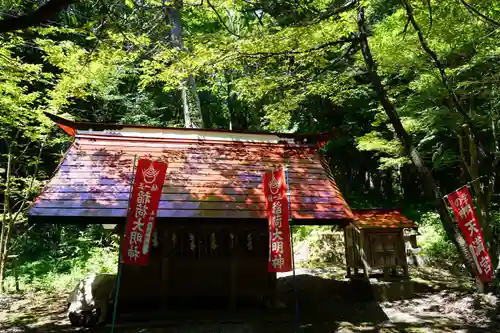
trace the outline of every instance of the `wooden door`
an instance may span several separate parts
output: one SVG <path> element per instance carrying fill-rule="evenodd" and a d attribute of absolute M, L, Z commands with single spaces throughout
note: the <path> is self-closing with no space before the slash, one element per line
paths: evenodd
<path fill-rule="evenodd" d="M 376 268 L 393 267 L 397 265 L 398 250 L 397 244 L 398 232 L 386 233 L 378 232 L 374 232 L 367 235 L 369 239 L 370 249 L 370 263 L 372 268 Z"/>
<path fill-rule="evenodd" d="M 197 225 L 167 225 L 163 233 L 163 240 L 165 244 L 162 274 L 162 293 L 166 296 L 213 296 L 229 294 L 230 272 L 230 262 L 227 257 L 229 231 L 219 228 L 210 228 Z"/>
<path fill-rule="evenodd" d="M 167 297 L 185 296 L 200 297 L 223 297 L 236 296 L 245 294 L 252 295 L 266 288 L 267 282 L 267 241 L 268 237 L 267 230 L 261 226 L 247 227 L 237 227 L 232 224 L 200 224 L 168 225 L 164 227 L 162 234 L 164 256 L 162 271 L 162 294 Z"/>

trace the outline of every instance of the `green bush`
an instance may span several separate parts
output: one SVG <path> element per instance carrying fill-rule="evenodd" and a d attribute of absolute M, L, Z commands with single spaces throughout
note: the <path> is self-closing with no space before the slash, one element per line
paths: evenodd
<path fill-rule="evenodd" d="M 437 264 L 441 262 L 454 263 L 459 263 L 459 257 L 456 248 L 452 242 L 448 239 L 444 229 L 440 220 L 439 214 L 432 211 L 421 214 L 419 225 L 419 230 L 420 234 L 417 239 L 420 247 L 422 248 L 422 255 L 431 263 Z"/>
<path fill-rule="evenodd" d="M 73 288 L 77 281 L 90 273 L 116 273 L 118 260 L 118 254 L 115 248 L 102 248 L 96 247 L 91 249 L 89 254 L 84 257 L 78 257 L 61 259 L 57 259 L 48 256 L 43 259 L 31 262 L 25 263 L 18 268 L 18 279 L 21 291 L 35 291 L 42 290 L 56 292 L 66 292 Z M 5 280 L 6 291 L 15 291 L 15 280 L 12 268 Z M 69 267 L 69 269 L 64 268 Z"/>
<path fill-rule="evenodd" d="M 293 238 L 294 244 L 298 244 L 300 242 L 305 240 L 315 231 L 319 232 L 324 231 L 329 231 L 333 228 L 330 226 L 293 226 L 291 227 Z"/>
<path fill-rule="evenodd" d="M 43 226 L 17 243 L 16 253 L 20 253 L 17 262 L 9 262 L 5 282 L 6 291 L 15 291 L 15 273 L 17 273 L 19 286 L 22 291 L 46 290 L 51 291 L 66 291 L 74 286 L 78 280 L 90 273 L 109 272 L 116 272 L 118 256 L 118 236 L 103 229 L 101 225 L 79 226 L 53 226 Z"/>

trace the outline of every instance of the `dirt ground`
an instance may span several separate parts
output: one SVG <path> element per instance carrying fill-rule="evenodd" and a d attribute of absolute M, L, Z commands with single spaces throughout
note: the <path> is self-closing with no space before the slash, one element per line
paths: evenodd
<path fill-rule="evenodd" d="M 299 324 L 301 332 L 343 332 L 500 332 L 500 300 L 492 294 L 480 295 L 467 291 L 467 281 L 451 273 L 429 268 L 411 271 L 415 294 L 412 299 L 381 302 L 375 300 L 369 286 L 361 283 L 352 283 L 343 279 L 343 271 L 333 268 L 322 269 L 298 269 L 296 279 L 298 302 Z M 132 326 L 121 322 L 114 332 L 121 333 L 200 332 L 295 332 L 297 325 L 296 306 L 293 287 L 293 276 L 284 275 L 279 278 L 279 297 L 288 306 L 281 310 L 241 310 L 233 312 L 214 309 L 180 314 L 162 314 L 162 320 L 145 322 Z M 72 328 L 66 318 L 65 305 L 66 295 L 56 296 L 42 292 L 0 296 L 0 332 L 10 333 L 21 332 L 111 332 L 110 326 L 90 330 Z"/>

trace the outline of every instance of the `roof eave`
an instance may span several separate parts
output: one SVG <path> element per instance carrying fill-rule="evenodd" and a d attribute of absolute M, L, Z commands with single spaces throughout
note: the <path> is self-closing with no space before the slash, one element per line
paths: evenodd
<path fill-rule="evenodd" d="M 126 217 L 103 217 L 81 216 L 53 216 L 31 215 L 28 214 L 28 222 L 31 223 L 67 224 L 69 220 L 73 224 L 122 224 L 126 223 Z M 338 226 L 345 227 L 349 225 L 353 220 L 349 218 L 327 219 L 317 219 L 310 218 L 306 219 L 292 219 L 289 225 L 296 226 Z M 159 217 L 156 222 L 161 223 L 167 221 L 192 222 L 193 218 L 161 218 Z M 267 219 L 259 218 L 244 218 L 238 220 L 243 221 L 251 221 L 267 223 Z M 198 218 L 206 222 L 211 221 L 220 223 L 222 218 L 218 217 L 216 218 Z M 230 218 L 229 218 L 226 220 L 235 220 Z"/>
<path fill-rule="evenodd" d="M 224 129 L 212 129 L 190 128 L 177 128 L 152 126 L 108 123 L 77 122 L 69 120 L 48 112 L 43 113 L 60 127 L 69 135 L 74 136 L 77 130 L 94 130 L 98 131 L 111 130 L 121 130 L 126 128 L 147 129 L 170 130 L 197 131 L 215 132 L 226 133 L 246 134 L 273 135 L 283 139 L 290 138 L 295 139 L 296 143 L 308 143 L 308 144 L 321 146 L 332 137 L 333 131 L 318 133 L 280 133 L 260 131 L 243 131 Z"/>

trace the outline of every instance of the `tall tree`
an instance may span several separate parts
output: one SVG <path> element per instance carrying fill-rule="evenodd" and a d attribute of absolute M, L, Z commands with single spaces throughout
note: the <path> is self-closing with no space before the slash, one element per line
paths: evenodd
<path fill-rule="evenodd" d="M 478 203 L 481 215 L 480 224 L 483 232 L 489 245 L 493 263 L 496 268 L 500 253 L 498 253 L 498 243 L 493 235 L 490 218 L 490 202 L 496 179 L 496 168 L 500 159 L 500 152 L 497 144 L 498 140 L 496 133 L 496 122 L 499 120 L 495 113 L 491 114 L 492 119 L 491 124 L 491 128 L 486 128 L 493 134 L 485 140 L 496 142 L 492 146 L 483 144 L 480 131 L 478 127 L 474 109 L 467 111 L 463 101 L 465 100 L 453 86 L 449 78 L 446 65 L 438 56 L 436 52 L 432 49 L 423 33 L 421 28 L 415 17 L 412 3 L 408 0 L 401 0 L 407 15 L 408 19 L 417 34 L 419 43 L 422 48 L 438 71 L 443 85 L 448 93 L 450 102 L 450 109 L 458 114 L 462 125 L 462 130 L 458 129 L 457 133 L 459 144 L 460 154 L 465 167 L 470 177 L 471 183 L 478 198 Z M 492 23 L 486 16 L 479 14 L 481 18 L 486 18 L 487 22 Z M 468 145 L 468 149 L 464 149 L 464 140 Z M 465 156 L 468 151 L 469 157 L 468 161 Z M 466 2 L 465 4 L 467 8 L 472 8 Z M 484 151 L 486 146 L 489 151 Z M 494 32 L 493 28 L 490 33 Z M 484 175 L 485 181 L 482 180 Z M 493 25 L 496 26 L 494 20 Z"/>
<path fill-rule="evenodd" d="M 473 276 L 477 275 L 477 271 L 467 245 L 457 226 L 450 217 L 443 196 L 430 171 L 425 165 L 418 151 L 414 146 L 411 138 L 404 128 L 397 112 L 392 102 L 390 101 L 384 88 L 380 77 L 377 72 L 376 65 L 369 46 L 367 35 L 365 16 L 365 10 L 363 6 L 359 6 L 357 18 L 361 49 L 368 73 L 373 86 L 378 96 L 379 100 L 404 147 L 406 152 L 417 169 L 428 193 L 429 197 L 432 197 L 434 202 L 437 207 L 444 227 L 449 237 L 455 244 L 461 256 L 469 271 Z M 478 279 L 478 286 L 483 285 Z"/>
<path fill-rule="evenodd" d="M 195 80 L 192 74 L 188 74 L 187 77 L 180 82 L 180 88 L 183 111 L 185 127 L 190 128 L 196 128 L 205 127 L 202 114 L 200 100 L 198 94 Z M 167 4 L 164 0 L 163 3 L 170 28 L 170 40 L 173 47 L 177 48 L 181 52 L 189 52 L 185 47 L 184 43 L 181 13 L 183 6 L 183 0 L 173 0 Z"/>

